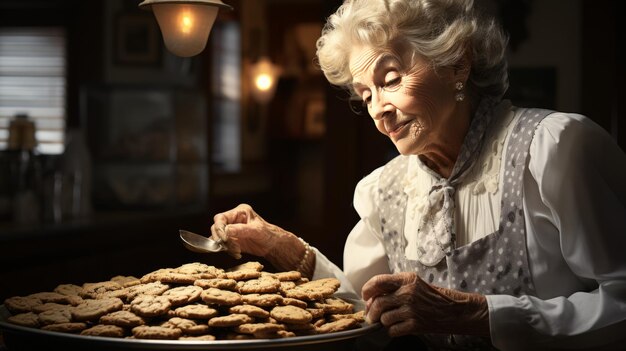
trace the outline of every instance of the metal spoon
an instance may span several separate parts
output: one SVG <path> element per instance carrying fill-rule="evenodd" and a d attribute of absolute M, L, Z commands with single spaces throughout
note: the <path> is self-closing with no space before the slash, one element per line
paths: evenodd
<path fill-rule="evenodd" d="M 207 253 L 211 253 L 223 251 L 226 251 L 227 249 L 226 245 L 221 241 L 216 241 L 210 238 L 184 230 L 179 230 L 180 237 L 183 241 L 186 248 L 192 251 L 196 252 Z"/>

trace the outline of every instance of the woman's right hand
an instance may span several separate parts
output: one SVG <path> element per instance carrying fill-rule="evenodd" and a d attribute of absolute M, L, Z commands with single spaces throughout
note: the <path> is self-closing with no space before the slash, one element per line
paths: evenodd
<path fill-rule="evenodd" d="M 223 241 L 227 246 L 229 254 L 237 259 L 241 258 L 241 252 L 265 258 L 276 268 L 282 270 L 298 270 L 306 277 L 311 278 L 315 265 L 315 255 L 307 245 L 296 235 L 266 221 L 254 211 L 249 204 L 241 204 L 233 209 L 214 215 L 214 222 L 211 227 L 212 239 Z"/>
<path fill-rule="evenodd" d="M 215 215 L 213 223 L 210 229 L 214 240 L 219 240 L 224 242 L 228 249 L 228 253 L 235 258 L 240 258 L 242 252 L 251 254 L 256 256 L 265 257 L 271 250 L 275 244 L 277 232 L 279 228 L 267 222 L 253 210 L 251 206 L 247 204 L 240 204 L 235 208 Z"/>

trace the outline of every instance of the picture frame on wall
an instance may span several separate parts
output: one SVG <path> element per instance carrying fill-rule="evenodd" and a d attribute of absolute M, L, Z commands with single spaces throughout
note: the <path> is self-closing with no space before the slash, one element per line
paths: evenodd
<path fill-rule="evenodd" d="M 320 98 L 314 98 L 307 102 L 305 106 L 305 112 L 304 133 L 306 137 L 312 137 L 314 138 L 323 136 L 325 132 L 325 101 Z"/>
<path fill-rule="evenodd" d="M 127 65 L 160 66 L 161 62 L 162 47 L 159 28 L 154 17 L 147 14 L 133 13 L 120 13 L 117 17 L 115 23 L 114 52 L 114 64 L 122 66 Z"/>

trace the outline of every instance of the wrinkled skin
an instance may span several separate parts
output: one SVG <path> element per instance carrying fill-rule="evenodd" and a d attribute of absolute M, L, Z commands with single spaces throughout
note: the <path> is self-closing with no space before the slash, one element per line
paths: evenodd
<path fill-rule="evenodd" d="M 458 67 L 443 67 L 435 70 L 427 60 L 418 56 L 414 57 L 408 54 L 412 51 L 399 44 L 383 49 L 366 46 L 358 46 L 351 50 L 349 65 L 353 78 L 353 90 L 363 101 L 377 129 L 391 140 L 402 155 L 416 155 L 434 171 L 445 177 L 449 176 L 459 153 L 465 135 L 469 127 L 472 106 L 469 99 L 460 103 L 455 100 L 455 84 L 459 82 L 466 83 L 469 72 L 469 60 L 461 62 Z"/>
<path fill-rule="evenodd" d="M 404 273 L 377 275 L 370 279 L 362 288 L 362 295 L 367 307 L 367 319 L 371 322 L 380 322 L 387 330 L 390 336 L 395 337 L 412 334 L 417 335 L 425 333 L 465 334 L 470 335 L 489 336 L 488 307 L 484 296 L 477 294 L 471 294 L 444 288 L 436 287 L 425 282 L 412 272 L 402 272 Z"/>
<path fill-rule="evenodd" d="M 444 177 L 449 176 L 455 163 L 471 119 L 472 107 L 469 101 L 459 102 L 454 99 L 456 82 L 466 83 L 469 72 L 469 57 L 454 67 L 445 67 L 435 70 L 425 58 L 408 56 L 409 50 L 398 44 L 384 49 L 363 46 L 353 48 L 350 58 L 350 68 L 353 78 L 353 90 L 364 102 L 378 130 L 392 141 L 402 155 L 416 155 L 430 168 Z M 450 333 L 489 336 L 488 307 L 484 296 L 434 286 L 425 282 L 414 273 L 407 273 L 379 275 L 370 279 L 362 288 L 362 295 L 367 304 L 367 317 L 370 322 L 379 322 L 386 327 L 389 335 L 394 337 L 412 334 L 417 335 L 425 333 Z"/>
<path fill-rule="evenodd" d="M 301 262 L 304 256 L 306 248 L 296 235 L 266 221 L 247 204 L 241 204 L 233 209 L 215 215 L 213 224 L 210 229 L 214 240 L 220 240 L 226 243 L 230 255 L 236 258 L 241 258 L 241 252 L 265 258 L 277 268 L 285 270 L 294 270 Z M 307 257 L 311 261 L 308 267 L 314 267 L 315 255 L 311 254 Z M 303 274 L 308 277 L 312 276 L 313 271 L 304 271 Z"/>
<path fill-rule="evenodd" d="M 214 216 L 214 222 L 210 229 L 214 240 L 220 240 L 226 243 L 229 254 L 236 258 L 241 258 L 241 251 L 262 257 L 266 256 L 274 246 L 274 244 L 271 239 L 273 226 L 267 222 L 252 209 L 249 205 L 242 204 L 233 209 Z"/>

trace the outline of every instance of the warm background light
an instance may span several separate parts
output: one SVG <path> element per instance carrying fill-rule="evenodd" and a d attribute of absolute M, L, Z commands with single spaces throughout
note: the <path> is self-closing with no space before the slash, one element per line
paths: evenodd
<path fill-rule="evenodd" d="M 277 80 L 281 70 L 266 57 L 262 57 L 255 63 L 251 65 L 250 73 L 252 80 L 252 95 L 255 100 L 260 103 L 267 103 L 273 97 L 276 87 Z"/>
<path fill-rule="evenodd" d="M 257 76 L 255 81 L 257 89 L 264 91 L 270 90 L 273 84 L 273 80 L 271 76 L 267 74 L 259 74 L 261 75 Z"/>

